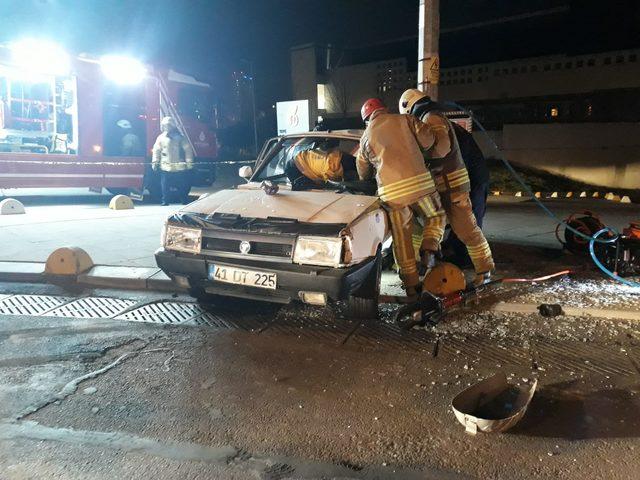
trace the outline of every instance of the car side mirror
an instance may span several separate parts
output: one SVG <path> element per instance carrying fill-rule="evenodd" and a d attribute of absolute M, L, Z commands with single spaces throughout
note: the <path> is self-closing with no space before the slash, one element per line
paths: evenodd
<path fill-rule="evenodd" d="M 253 170 L 251 166 L 244 166 L 240 168 L 238 173 L 240 177 L 246 180 L 249 180 L 253 174 Z"/>

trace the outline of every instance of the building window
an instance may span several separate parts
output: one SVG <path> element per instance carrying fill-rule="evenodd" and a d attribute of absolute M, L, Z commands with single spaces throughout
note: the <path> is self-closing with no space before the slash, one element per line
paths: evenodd
<path fill-rule="evenodd" d="M 452 82 L 453 85 L 457 85 L 458 84 L 458 80 L 457 79 L 453 79 Z"/>
<path fill-rule="evenodd" d="M 502 72 L 504 75 L 508 75 L 509 74 L 509 70 L 507 68 L 503 68 L 502 71 Z"/>
<path fill-rule="evenodd" d="M 636 62 L 637 60 L 637 54 L 630 54 L 628 58 L 628 61 L 631 62 Z"/>
<path fill-rule="evenodd" d="M 477 77 L 477 82 L 481 82 L 483 81 L 483 77 Z"/>
<path fill-rule="evenodd" d="M 527 71 L 527 66 L 522 66 L 520 69 L 520 73 L 526 73 Z"/>
<path fill-rule="evenodd" d="M 545 64 L 544 67 L 544 71 L 549 71 L 551 68 L 552 67 L 548 64 Z"/>
<path fill-rule="evenodd" d="M 586 108 L 586 115 L 590 117 L 593 113 L 593 108 L 592 104 L 588 104 Z"/>
<path fill-rule="evenodd" d="M 620 55 L 616 57 L 616 62 L 617 64 L 624 63 L 624 56 L 622 55 Z"/>
<path fill-rule="evenodd" d="M 561 63 L 555 63 L 554 66 L 554 70 L 558 70 L 561 69 Z"/>
<path fill-rule="evenodd" d="M 587 66 L 595 66 L 595 59 L 591 58 L 592 59 L 588 59 L 587 64 Z"/>
<path fill-rule="evenodd" d="M 580 60 L 576 62 L 576 67 L 578 68 L 582 68 L 584 65 L 584 61 L 582 60 Z"/>
<path fill-rule="evenodd" d="M 317 84 L 317 108 L 321 110 L 327 109 L 326 108 L 326 85 L 324 84 Z"/>
<path fill-rule="evenodd" d="M 550 116 L 553 118 L 555 118 L 559 116 L 559 111 L 558 107 L 551 107 L 550 112 Z"/>
<path fill-rule="evenodd" d="M 532 65 L 530 68 L 530 72 L 537 72 L 538 69 L 537 65 Z"/>
<path fill-rule="evenodd" d="M 611 57 L 606 57 L 603 62 L 604 65 L 610 65 L 612 60 Z"/>
<path fill-rule="evenodd" d="M 512 67 L 511 72 L 513 74 L 517 74 L 518 72 L 518 68 L 516 67 Z"/>
<path fill-rule="evenodd" d="M 467 69 L 467 74 L 470 75 L 472 74 L 472 69 Z"/>
<path fill-rule="evenodd" d="M 500 72 L 499 69 L 494 69 L 494 73 L 493 71 L 494 76 L 500 76 Z"/>
<path fill-rule="evenodd" d="M 572 67 L 572 62 L 566 62 L 565 65 L 565 69 L 571 69 Z"/>

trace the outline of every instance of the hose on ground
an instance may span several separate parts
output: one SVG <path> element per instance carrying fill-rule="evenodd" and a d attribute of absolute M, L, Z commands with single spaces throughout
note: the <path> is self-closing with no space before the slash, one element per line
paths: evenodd
<path fill-rule="evenodd" d="M 609 245 L 618 241 L 620 234 L 613 227 L 606 227 L 592 236 L 590 236 L 574 228 L 564 220 L 563 221 L 538 199 L 527 183 L 524 181 L 511 164 L 503 155 L 496 143 L 491 137 L 480 121 L 473 117 L 472 113 L 460 105 L 455 102 L 444 102 L 445 105 L 449 105 L 461 111 L 473 119 L 474 123 L 486 137 L 498 155 L 498 157 L 504 166 L 522 187 L 528 195 L 547 215 L 579 237 L 589 241 L 589 251 L 592 259 L 598 268 L 611 278 L 623 284 L 636 288 L 640 288 L 640 283 L 627 280 L 622 278 L 615 273 L 606 268 L 597 257 L 594 250 L 594 243 Z M 597 237 L 606 232 L 613 234 L 612 238 L 602 239 Z"/>

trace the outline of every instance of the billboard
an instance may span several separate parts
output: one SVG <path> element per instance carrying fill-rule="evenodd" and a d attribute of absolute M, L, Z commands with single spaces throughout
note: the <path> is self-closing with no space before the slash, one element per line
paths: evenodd
<path fill-rule="evenodd" d="M 310 131 L 309 105 L 309 100 L 296 100 L 294 101 L 277 102 L 276 107 L 278 135 L 292 134 L 306 132 Z"/>

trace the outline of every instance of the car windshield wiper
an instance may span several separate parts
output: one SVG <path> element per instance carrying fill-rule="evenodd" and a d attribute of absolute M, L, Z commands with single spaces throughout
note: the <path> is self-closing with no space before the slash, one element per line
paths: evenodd
<path fill-rule="evenodd" d="M 266 180 L 273 180 L 285 177 L 287 176 L 286 173 L 281 173 L 279 174 L 273 175 L 262 179 L 263 181 Z"/>

